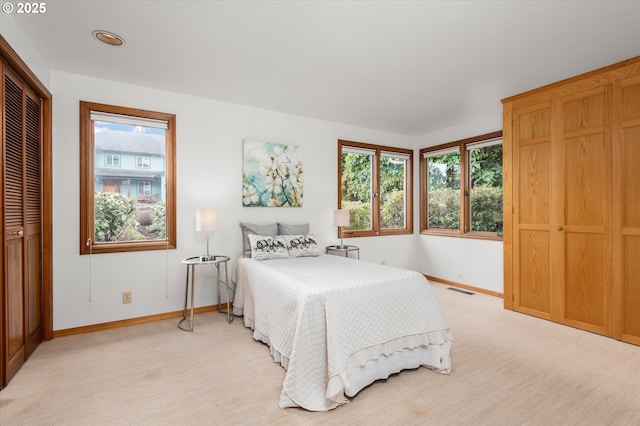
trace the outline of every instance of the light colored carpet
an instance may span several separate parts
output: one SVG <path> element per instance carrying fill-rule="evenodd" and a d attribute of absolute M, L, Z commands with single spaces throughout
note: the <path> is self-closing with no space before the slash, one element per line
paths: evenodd
<path fill-rule="evenodd" d="M 285 371 L 273 361 L 266 346 L 253 340 L 239 317 L 228 326 L 224 315 L 214 312 L 197 315 L 194 333 L 179 331 L 175 319 L 55 339 L 41 345 L 0 395 L 0 425 L 108 425 L 327 424 L 526 425 L 640 425 L 640 347 L 502 309 L 502 299 L 480 294 L 466 295 L 433 283 L 455 338 L 452 351 L 453 372 L 447 377 L 422 368 L 403 372 L 365 388 L 349 403 L 325 414 L 296 409 L 279 409 L 278 402 Z"/>

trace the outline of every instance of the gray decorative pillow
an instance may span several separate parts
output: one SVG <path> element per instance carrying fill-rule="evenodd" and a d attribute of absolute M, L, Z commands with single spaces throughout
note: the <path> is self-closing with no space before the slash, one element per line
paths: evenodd
<path fill-rule="evenodd" d="M 282 258 L 288 258 L 289 254 L 286 245 L 285 239 L 281 237 L 278 237 L 250 234 L 248 236 L 250 242 L 251 252 L 251 258 L 257 260 L 262 260 Z"/>
<path fill-rule="evenodd" d="M 278 235 L 300 235 L 298 234 L 306 235 L 310 233 L 310 223 L 300 224 L 292 224 L 278 223 Z"/>
<path fill-rule="evenodd" d="M 316 237 L 312 234 L 308 234 L 306 235 L 287 235 L 283 236 L 289 253 L 289 256 L 293 258 L 296 257 L 319 256 L 321 253 Z"/>
<path fill-rule="evenodd" d="M 278 223 L 266 224 L 253 224 L 240 222 L 240 226 L 242 231 L 243 237 L 243 257 L 251 257 L 251 248 L 248 236 L 252 234 L 262 235 L 273 236 L 277 235 L 278 231 Z"/>

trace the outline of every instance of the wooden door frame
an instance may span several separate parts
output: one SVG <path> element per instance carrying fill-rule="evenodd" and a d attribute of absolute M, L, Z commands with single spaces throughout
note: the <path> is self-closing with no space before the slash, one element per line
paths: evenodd
<path fill-rule="evenodd" d="M 42 327 L 44 340 L 51 340 L 53 336 L 53 309 L 52 272 L 53 268 L 52 243 L 52 95 L 27 65 L 19 56 L 2 35 L 0 35 L 0 56 L 27 85 L 42 99 L 42 200 L 42 283 L 43 287 L 42 304 Z"/>

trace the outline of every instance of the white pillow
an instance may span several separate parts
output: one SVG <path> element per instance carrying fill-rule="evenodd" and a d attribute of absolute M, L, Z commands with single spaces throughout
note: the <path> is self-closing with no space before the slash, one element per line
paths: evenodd
<path fill-rule="evenodd" d="M 286 242 L 286 246 L 290 257 L 293 257 L 319 256 L 321 253 L 319 245 L 314 234 L 309 234 L 305 235 L 287 235 L 283 236 Z"/>
<path fill-rule="evenodd" d="M 287 249 L 286 242 L 282 237 L 267 236 L 254 234 L 249 234 L 248 236 L 250 244 L 251 254 L 251 258 L 258 260 L 263 260 L 281 258 L 288 258 L 289 254 Z"/>

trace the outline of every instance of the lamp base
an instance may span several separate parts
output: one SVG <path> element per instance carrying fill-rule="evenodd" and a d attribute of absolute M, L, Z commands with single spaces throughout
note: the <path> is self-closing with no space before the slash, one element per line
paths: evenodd
<path fill-rule="evenodd" d="M 341 231 L 341 241 L 340 245 L 336 246 L 339 248 L 337 249 L 346 250 L 348 248 L 348 247 L 349 246 L 344 244 L 344 240 L 342 236 L 342 229 Z"/>
<path fill-rule="evenodd" d="M 215 255 L 203 255 L 199 256 L 201 262 L 205 262 L 215 260 Z"/>

